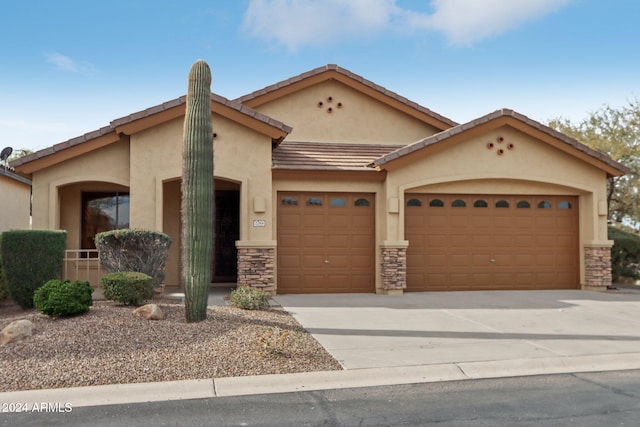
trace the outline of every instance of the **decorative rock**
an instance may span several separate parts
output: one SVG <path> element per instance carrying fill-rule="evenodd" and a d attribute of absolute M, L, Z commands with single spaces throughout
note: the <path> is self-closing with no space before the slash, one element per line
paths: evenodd
<path fill-rule="evenodd" d="M 160 308 L 155 304 L 148 304 L 138 308 L 133 311 L 133 314 L 139 317 L 143 318 L 147 320 L 160 320 L 164 319 L 164 314 Z"/>
<path fill-rule="evenodd" d="M 31 336 L 34 328 L 34 324 L 30 321 L 25 319 L 21 319 L 12 322 L 4 328 L 0 334 L 0 345 L 4 345 L 6 344 L 28 336 Z"/>

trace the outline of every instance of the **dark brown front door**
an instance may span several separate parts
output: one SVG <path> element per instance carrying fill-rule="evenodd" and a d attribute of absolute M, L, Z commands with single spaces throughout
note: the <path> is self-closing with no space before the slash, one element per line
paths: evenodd
<path fill-rule="evenodd" d="M 212 282 L 235 282 L 237 279 L 237 251 L 235 243 L 239 238 L 239 191 L 233 190 L 216 190 L 215 195 L 215 252 L 213 257 L 212 270 Z"/>

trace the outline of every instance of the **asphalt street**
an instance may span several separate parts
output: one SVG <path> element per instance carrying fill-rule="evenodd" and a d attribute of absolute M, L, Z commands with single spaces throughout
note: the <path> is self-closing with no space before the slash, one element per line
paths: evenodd
<path fill-rule="evenodd" d="M 637 425 L 640 418 L 640 370 L 596 373 L 584 373 L 460 381 L 290 393 L 255 395 L 75 408 L 70 411 L 5 413 L 0 414 L 0 424 L 6 426 L 289 426 L 548 426 L 626 426 Z"/>

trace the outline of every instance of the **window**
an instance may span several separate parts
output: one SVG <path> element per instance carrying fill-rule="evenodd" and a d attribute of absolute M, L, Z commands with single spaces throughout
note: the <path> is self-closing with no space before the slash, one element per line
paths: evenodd
<path fill-rule="evenodd" d="M 544 201 L 539 202 L 537 206 L 538 208 L 545 209 L 549 209 L 551 208 L 551 204 L 547 201 L 546 201 L 542 200 Z"/>
<path fill-rule="evenodd" d="M 457 199 L 453 201 L 451 205 L 453 207 L 466 207 L 466 204 L 464 200 L 460 199 Z"/>
<path fill-rule="evenodd" d="M 358 198 L 354 203 L 355 206 L 366 207 L 370 206 L 370 202 L 366 199 L 362 198 Z"/>
<path fill-rule="evenodd" d="M 129 228 L 129 192 L 82 192 L 81 198 L 82 206 L 81 235 L 81 249 L 95 249 L 94 237 L 97 233 L 118 229 Z"/>
<path fill-rule="evenodd" d="M 498 208 L 509 208 L 509 204 L 508 201 L 504 200 L 500 200 L 496 202 L 495 207 Z"/>
<path fill-rule="evenodd" d="M 530 208 L 530 203 L 528 201 L 522 200 L 524 201 L 519 201 L 517 204 L 517 208 Z"/>
<path fill-rule="evenodd" d="M 572 207 L 571 203 L 568 201 L 562 201 L 558 203 L 558 208 L 563 210 L 567 209 L 571 209 Z"/>
<path fill-rule="evenodd" d="M 476 200 L 473 206 L 477 208 L 485 208 L 489 206 L 485 200 Z"/>
<path fill-rule="evenodd" d="M 413 198 L 413 199 L 408 200 L 407 205 L 409 207 L 420 207 L 422 206 L 422 202 L 418 199 Z"/>
<path fill-rule="evenodd" d="M 282 205 L 289 206 L 296 206 L 298 205 L 298 201 L 296 197 L 288 196 L 287 197 L 283 197 L 282 201 Z"/>
<path fill-rule="evenodd" d="M 346 205 L 346 201 L 345 199 L 340 197 L 335 197 L 337 198 L 333 198 L 330 203 L 330 206 L 335 207 L 345 207 Z"/>
<path fill-rule="evenodd" d="M 429 204 L 430 207 L 444 207 L 444 203 L 442 200 L 438 199 L 432 199 Z"/>
<path fill-rule="evenodd" d="M 312 197 L 308 199 L 307 200 L 306 205 L 309 206 L 322 206 L 322 204 L 323 204 L 321 199 L 316 197 Z"/>

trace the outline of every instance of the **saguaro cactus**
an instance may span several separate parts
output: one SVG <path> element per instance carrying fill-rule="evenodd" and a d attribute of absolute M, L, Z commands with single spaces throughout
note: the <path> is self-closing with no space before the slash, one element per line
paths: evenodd
<path fill-rule="evenodd" d="M 184 124 L 182 188 L 182 255 L 183 269 L 182 273 L 185 292 L 186 320 L 190 322 L 206 320 L 208 293 L 211 279 L 210 274 L 213 249 L 214 226 L 213 131 L 212 133 L 210 92 L 211 80 L 211 72 L 207 63 L 201 59 L 193 64 L 189 73 L 186 112 Z"/>

